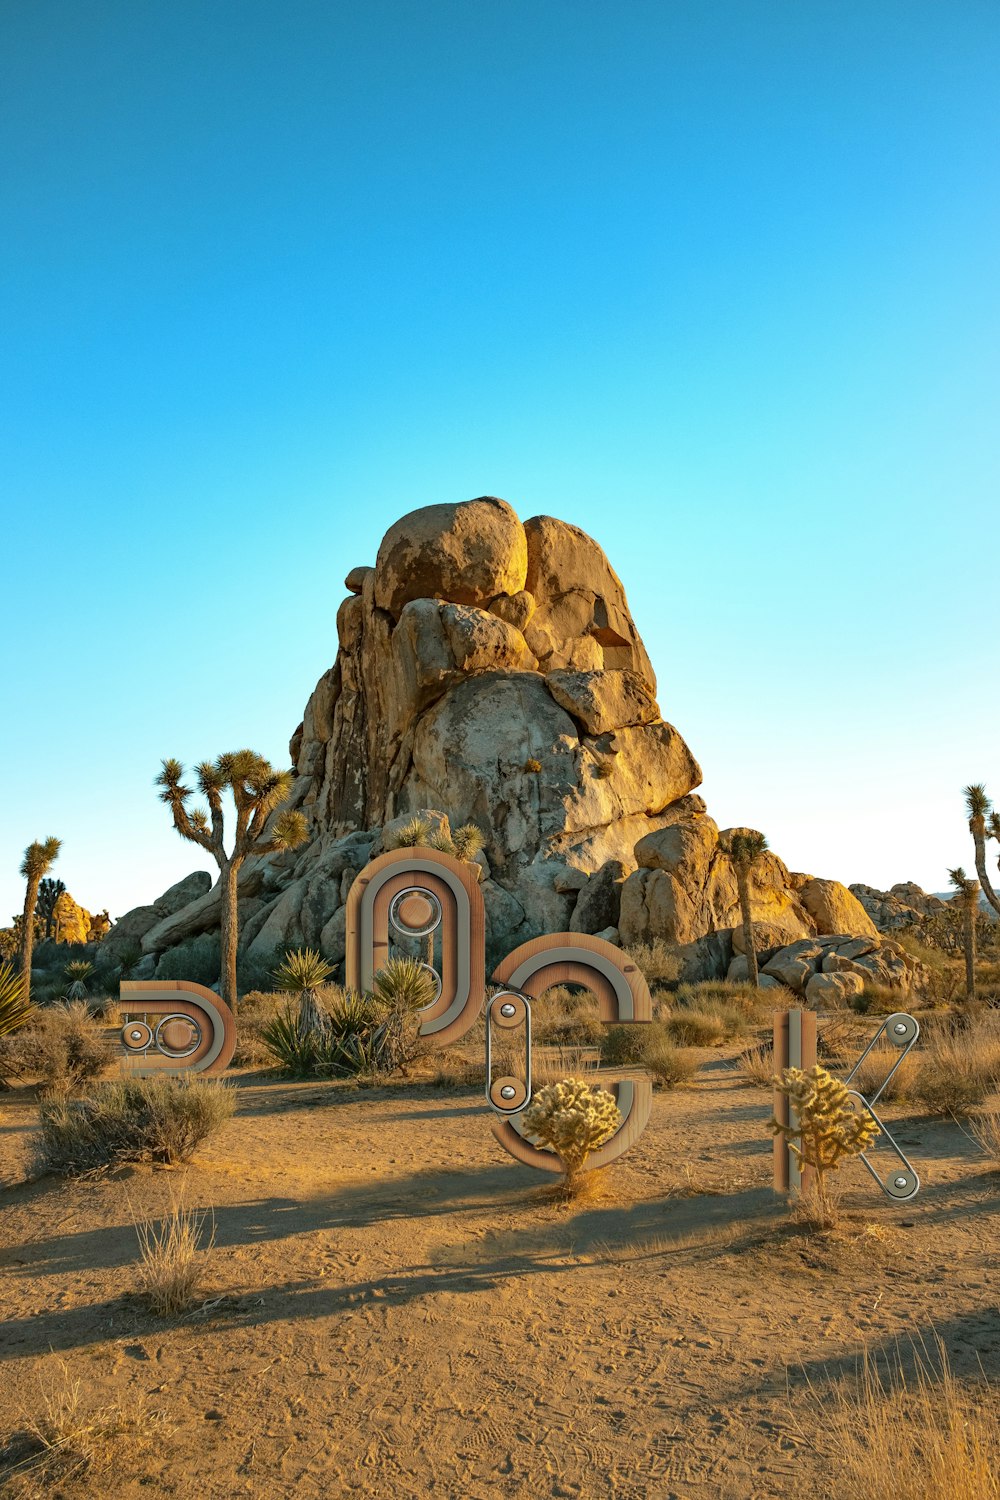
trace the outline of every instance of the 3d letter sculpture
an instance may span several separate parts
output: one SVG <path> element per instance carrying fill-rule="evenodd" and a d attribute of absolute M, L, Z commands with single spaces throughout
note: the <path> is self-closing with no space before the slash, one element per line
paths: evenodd
<path fill-rule="evenodd" d="M 403 848 L 380 855 L 359 873 L 348 896 L 346 931 L 346 985 L 366 990 L 389 956 L 392 940 L 429 939 L 436 962 L 429 962 L 438 995 L 422 1014 L 419 1034 L 442 1048 L 468 1032 L 482 1012 L 488 989 L 485 968 L 485 915 L 476 867 L 441 851 Z M 516 949 L 498 965 L 492 977 L 493 993 L 486 1007 L 487 1102 L 499 1117 L 492 1127 L 497 1141 L 516 1159 L 538 1169 L 556 1172 L 563 1170 L 555 1154 L 532 1145 L 520 1129 L 519 1116 L 531 1098 L 531 1002 L 555 984 L 583 984 L 598 996 L 602 1021 L 618 1024 L 651 1021 L 651 1002 L 644 976 L 622 952 L 606 941 L 583 934 L 561 933 L 533 940 Z M 648 1078 L 613 1084 L 623 1121 L 615 1135 L 590 1159 L 594 1167 L 606 1166 L 636 1141 L 650 1118 L 651 1088 Z M 523 1074 L 493 1075 L 498 1042 L 524 1052 Z"/>
<path fill-rule="evenodd" d="M 120 988 L 123 1023 L 121 1035 L 123 1069 L 136 1076 L 221 1073 L 229 1065 L 236 1045 L 235 1018 L 226 1003 L 210 989 L 189 981 L 122 981 Z"/>
<path fill-rule="evenodd" d="M 859 1158 L 886 1195 L 898 1201 L 908 1201 L 918 1194 L 920 1183 L 918 1175 L 873 1107 L 919 1036 L 919 1023 L 907 1013 L 894 1013 L 887 1018 L 844 1081 L 849 1086 L 870 1053 L 883 1040 L 901 1051 L 878 1089 L 869 1098 L 856 1089 L 849 1089 L 857 1110 L 865 1111 L 879 1128 L 880 1137 L 897 1158 L 899 1165 L 883 1180 L 864 1151 Z M 774 1064 L 776 1074 L 791 1066 L 808 1072 L 817 1062 L 817 1018 L 814 1012 L 794 1009 L 774 1012 Z M 795 1192 L 809 1184 L 811 1168 L 800 1174 L 794 1156 L 784 1137 L 777 1135 L 774 1142 L 774 1186 L 776 1191 Z M 788 1098 L 774 1090 L 774 1117 L 785 1126 L 792 1123 Z"/>

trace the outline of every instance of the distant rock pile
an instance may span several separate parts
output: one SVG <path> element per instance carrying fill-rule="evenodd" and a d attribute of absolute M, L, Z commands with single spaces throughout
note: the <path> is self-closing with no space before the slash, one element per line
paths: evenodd
<path fill-rule="evenodd" d="M 923 921 L 948 911 L 949 903 L 935 895 L 927 893 L 913 882 L 896 883 L 889 891 L 880 891 L 864 884 L 853 884 L 850 889 L 879 930 L 884 932 L 919 926 Z"/>
<path fill-rule="evenodd" d="M 352 568 L 337 616 L 339 647 L 335 662 L 317 683 L 289 747 L 296 774 L 292 802 L 310 819 L 312 838 L 303 848 L 246 863 L 240 878 L 241 954 L 263 962 L 283 945 L 312 945 L 338 965 L 344 957 L 345 896 L 360 867 L 392 840 L 393 827 L 417 811 L 430 810 L 441 828 L 475 822 L 487 837 L 481 863 L 489 961 L 542 932 L 572 929 L 630 945 L 660 938 L 677 946 L 687 978 L 724 977 L 740 958 L 739 905 L 734 870 L 703 800 L 695 794 L 702 772 L 679 732 L 659 713 L 653 669 L 630 613 L 623 586 L 598 544 L 574 526 L 544 515 L 522 523 L 506 501 L 487 497 L 414 511 L 388 529 L 373 566 Z M 766 949 L 775 956 L 808 941 L 811 983 L 879 952 L 877 926 L 853 894 L 837 882 L 791 872 L 771 853 L 754 876 L 751 905 Z M 219 894 L 201 871 L 119 921 L 108 943 L 140 942 L 144 956 L 137 977 L 154 974 L 168 953 L 219 925 Z M 871 945 L 848 954 L 842 947 L 859 936 Z"/>

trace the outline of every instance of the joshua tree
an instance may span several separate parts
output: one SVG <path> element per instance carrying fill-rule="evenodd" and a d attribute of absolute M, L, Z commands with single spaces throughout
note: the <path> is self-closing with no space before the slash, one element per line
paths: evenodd
<path fill-rule="evenodd" d="M 306 820 L 301 812 L 285 809 L 277 814 L 268 837 L 264 831 L 271 816 L 289 798 L 293 771 L 276 771 L 267 760 L 249 749 L 221 755 L 215 762 L 202 762 L 195 769 L 199 792 L 207 799 L 209 811 L 186 808 L 193 791 L 182 784 L 183 766 L 175 759 L 164 760 L 156 784 L 163 788 L 159 798 L 170 807 L 176 832 L 208 851 L 219 865 L 221 892 L 221 969 L 223 998 L 234 1012 L 237 1007 L 236 959 L 238 931 L 237 876 L 246 858 L 300 846 L 308 837 Z M 224 847 L 224 816 L 221 795 L 228 789 L 236 808 L 236 828 L 232 850 L 227 854 Z"/>
<path fill-rule="evenodd" d="M 23 993 L 25 1003 L 30 1003 L 31 964 L 34 938 L 34 920 L 40 883 L 57 857 L 61 846 L 61 840 L 51 836 L 45 840 L 32 843 L 25 852 L 19 873 L 26 878 L 26 892 L 20 934 L 19 969 L 23 977 Z"/>
<path fill-rule="evenodd" d="M 743 830 L 732 835 L 729 842 L 728 851 L 737 878 L 744 941 L 750 981 L 754 987 L 759 987 L 759 980 L 749 893 L 749 882 L 754 866 L 768 848 L 767 838 L 756 830 Z"/>
<path fill-rule="evenodd" d="M 949 870 L 949 878 L 952 885 L 961 898 L 963 917 L 966 976 L 966 998 L 970 1003 L 976 1000 L 976 978 L 975 974 L 976 952 L 976 926 L 978 914 L 980 888 L 978 881 L 968 878 L 963 868 Z"/>
<path fill-rule="evenodd" d="M 1000 817 L 992 808 L 991 801 L 983 784 L 972 784 L 963 789 L 969 816 L 969 827 L 974 839 L 976 868 L 982 890 L 995 911 L 1000 915 L 1000 896 L 994 891 L 987 872 L 985 843 L 988 836 L 1000 840 Z"/>
<path fill-rule="evenodd" d="M 36 906 L 36 913 L 44 923 L 44 936 L 46 941 L 52 937 L 53 927 L 56 921 L 56 908 L 60 897 L 66 889 L 64 883 L 60 880 L 47 877 L 41 881 Z"/>

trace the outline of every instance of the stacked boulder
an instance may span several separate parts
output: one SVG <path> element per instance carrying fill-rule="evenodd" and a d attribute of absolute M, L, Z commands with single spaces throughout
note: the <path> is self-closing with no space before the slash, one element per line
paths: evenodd
<path fill-rule="evenodd" d="M 702 772 L 681 735 L 659 712 L 654 672 L 628 607 L 623 585 L 598 544 L 576 527 L 544 515 L 522 522 L 505 500 L 486 497 L 460 504 L 430 506 L 411 513 L 388 529 L 373 566 L 351 568 L 337 616 L 339 647 L 335 662 L 317 683 L 289 747 L 296 776 L 291 801 L 310 821 L 310 842 L 296 850 L 246 862 L 240 877 L 240 945 L 243 956 L 262 961 L 285 945 L 318 947 L 333 964 L 343 961 L 345 898 L 356 873 L 414 813 L 423 812 L 442 831 L 473 821 L 487 837 L 480 863 L 490 962 L 541 933 L 571 929 L 630 945 L 660 939 L 677 946 L 687 978 L 724 977 L 739 954 L 739 900 L 725 841 L 696 791 Z M 777 856 L 767 854 L 753 877 L 752 913 L 772 951 L 827 932 L 872 938 L 876 929 L 858 901 L 839 883 L 791 873 Z M 179 906 L 173 892 L 123 918 L 116 929 L 142 945 L 141 977 L 153 974 L 170 951 L 219 925 L 219 892 L 200 883 Z"/>

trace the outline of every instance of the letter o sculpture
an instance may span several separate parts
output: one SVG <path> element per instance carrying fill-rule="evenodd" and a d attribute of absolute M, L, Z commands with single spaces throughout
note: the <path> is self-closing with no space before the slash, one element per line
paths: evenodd
<path fill-rule="evenodd" d="M 136 1076 L 199 1074 L 204 1075 L 222 1073 L 231 1061 L 236 1045 L 236 1020 L 226 1003 L 210 989 L 190 981 L 123 981 L 120 986 L 120 1007 L 127 1017 L 121 1033 L 123 1071 Z"/>
<path fill-rule="evenodd" d="M 602 1023 L 649 1023 L 652 1018 L 651 999 L 644 975 L 621 951 L 603 939 L 580 933 L 561 933 L 526 942 L 511 953 L 494 970 L 493 980 L 536 999 L 555 984 L 575 983 L 586 986 L 598 999 Z M 596 1169 L 607 1165 L 633 1145 L 647 1125 L 652 1107 L 652 1092 L 649 1078 L 618 1081 L 611 1086 L 623 1120 L 615 1134 L 589 1157 L 588 1166 Z M 525 1137 L 518 1114 L 493 1120 L 492 1133 L 502 1147 L 523 1164 L 545 1171 L 562 1172 L 562 1165 L 553 1151 L 536 1147 Z"/>

